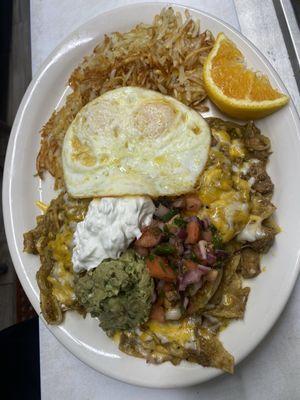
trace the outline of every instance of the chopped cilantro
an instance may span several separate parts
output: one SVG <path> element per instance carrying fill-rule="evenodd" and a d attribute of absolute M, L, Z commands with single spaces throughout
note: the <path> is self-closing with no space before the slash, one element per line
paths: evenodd
<path fill-rule="evenodd" d="M 188 224 L 187 223 L 182 217 L 176 217 L 178 218 L 174 219 L 174 224 L 178 226 L 179 227 L 184 227 Z"/>
<path fill-rule="evenodd" d="M 161 216 L 161 220 L 164 222 L 167 222 L 177 214 L 178 214 L 178 210 L 172 209 L 171 209 L 162 217 Z"/>
<path fill-rule="evenodd" d="M 199 261 L 196 255 L 192 252 L 190 258 L 192 261 L 197 262 Z"/>
<path fill-rule="evenodd" d="M 216 232 L 217 233 L 213 233 L 212 239 L 212 243 L 214 247 L 214 249 L 222 249 L 223 247 L 223 242 L 219 234 Z"/>
<path fill-rule="evenodd" d="M 157 245 L 154 250 L 154 253 L 158 255 L 171 255 L 175 253 L 176 252 L 176 248 L 173 246 L 167 243 L 162 243 L 164 244 Z"/>
<path fill-rule="evenodd" d="M 170 234 L 168 233 L 170 233 L 169 229 L 167 225 L 164 225 L 163 228 L 164 233 Z"/>
<path fill-rule="evenodd" d="M 166 240 L 173 236 L 172 232 L 170 232 L 169 227 L 166 225 L 164 225 L 163 230 L 164 239 L 166 239 Z"/>
<path fill-rule="evenodd" d="M 150 253 L 149 258 L 150 261 L 154 261 L 154 257 L 155 258 L 153 254 L 151 254 Z"/>
<path fill-rule="evenodd" d="M 218 232 L 216 227 L 213 225 L 212 226 L 211 224 L 210 229 L 213 235 L 214 234 Z"/>
<path fill-rule="evenodd" d="M 211 224 L 210 229 L 212 233 L 212 243 L 215 250 L 218 249 L 223 249 L 224 245 L 223 246 L 223 242 L 217 229 L 213 224 L 212 226 Z"/>
<path fill-rule="evenodd" d="M 174 270 L 172 271 L 177 271 L 178 268 L 177 267 L 173 261 L 169 259 L 168 262 L 169 260 L 169 266 Z"/>

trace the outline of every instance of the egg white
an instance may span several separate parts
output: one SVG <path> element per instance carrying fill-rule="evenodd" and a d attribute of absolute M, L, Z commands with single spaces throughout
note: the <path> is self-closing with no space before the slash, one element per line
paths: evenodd
<path fill-rule="evenodd" d="M 206 121 L 196 112 L 173 98 L 145 89 L 133 87 L 124 87 L 107 92 L 89 103 L 79 112 L 70 126 L 64 138 L 62 154 L 64 177 L 68 192 L 74 197 L 92 197 L 138 195 L 148 195 L 154 197 L 165 195 L 177 195 L 189 192 L 195 188 L 198 178 L 206 164 L 211 140 L 210 129 Z"/>

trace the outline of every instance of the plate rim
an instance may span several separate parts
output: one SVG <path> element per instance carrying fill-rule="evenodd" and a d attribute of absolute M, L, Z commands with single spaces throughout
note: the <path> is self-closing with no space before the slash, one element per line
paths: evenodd
<path fill-rule="evenodd" d="M 146 1 L 120 5 L 99 13 L 82 24 L 63 38 L 63 39 L 52 51 L 37 70 L 32 79 L 24 95 L 17 112 L 11 131 L 6 153 L 3 177 L 2 199 L 3 205 L 3 212 L 5 232 L 12 261 L 18 277 L 30 301 L 50 332 L 58 339 L 61 344 L 80 360 L 97 371 L 105 375 L 126 383 L 134 384 L 138 386 L 154 388 L 177 388 L 190 386 L 208 381 L 222 374 L 223 371 L 212 369 L 212 372 L 207 379 L 196 379 L 183 383 L 165 384 L 161 382 L 154 384 L 148 384 L 137 379 L 126 378 L 121 374 L 118 373 L 114 374 L 108 373 L 101 367 L 93 365 L 88 358 L 78 354 L 77 350 L 72 345 L 72 339 L 66 340 L 67 333 L 64 327 L 57 329 L 54 327 L 47 325 L 40 313 L 39 301 L 36 298 L 35 292 L 28 277 L 20 256 L 21 251 L 17 246 L 15 229 L 14 229 L 12 216 L 13 212 L 11 205 L 12 197 L 11 191 L 12 187 L 11 173 L 15 154 L 15 143 L 20 134 L 20 130 L 24 113 L 38 84 L 40 79 L 55 60 L 59 52 L 71 39 L 90 25 L 92 21 L 102 18 L 108 17 L 112 14 L 121 12 L 125 9 L 134 8 L 138 6 L 146 6 L 173 7 L 182 11 L 186 9 L 190 10 L 198 15 L 199 17 L 204 16 L 215 21 L 242 39 L 255 55 L 271 70 L 280 89 L 289 95 L 290 99 L 288 106 L 290 108 L 294 121 L 294 123 L 297 128 L 295 134 L 298 140 L 300 150 L 300 118 L 292 98 L 283 82 L 277 72 L 269 61 L 257 47 L 239 31 L 228 23 L 211 14 L 187 5 L 169 2 L 158 2 Z M 300 255 L 298 251 L 298 257 L 290 277 L 289 284 L 289 288 L 282 297 L 280 306 L 268 326 L 263 329 L 255 340 L 255 344 L 234 360 L 236 366 L 252 352 L 256 349 L 270 331 L 282 313 L 291 295 L 295 285 L 300 268 Z"/>

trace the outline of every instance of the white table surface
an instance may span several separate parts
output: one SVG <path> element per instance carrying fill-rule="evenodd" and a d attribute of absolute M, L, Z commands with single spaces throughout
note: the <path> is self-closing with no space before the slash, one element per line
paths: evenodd
<path fill-rule="evenodd" d="M 153 400 L 168 399 L 255 400 L 300 400 L 300 313 L 299 309 L 300 299 L 300 287 L 299 280 L 283 313 L 271 331 L 254 352 L 238 365 L 234 376 L 224 375 L 201 385 L 183 389 L 165 390 L 145 389 L 125 384 L 101 375 L 84 364 L 76 358 L 63 347 L 41 322 L 40 331 L 41 391 L 43 400 L 63 400 L 134 399 Z M 289 90 L 298 110 L 300 110 L 300 98 L 284 42 L 271 0 L 178 0 L 173 2 L 191 6 L 213 14 L 241 30 L 270 60 Z M 125 0 L 31 0 L 31 27 L 32 69 L 34 74 L 47 56 L 66 35 L 96 14 L 119 5 L 134 2 Z"/>

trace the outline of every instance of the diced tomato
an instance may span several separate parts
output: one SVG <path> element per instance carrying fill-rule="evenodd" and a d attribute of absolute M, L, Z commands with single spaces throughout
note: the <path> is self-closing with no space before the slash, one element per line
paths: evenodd
<path fill-rule="evenodd" d="M 176 281 L 176 275 L 173 269 L 170 267 L 166 258 L 159 256 L 152 256 L 148 258 L 147 257 L 146 263 L 149 273 L 152 277 L 156 278 L 170 282 L 172 282 Z"/>
<path fill-rule="evenodd" d="M 183 262 L 185 267 L 190 270 L 194 270 L 198 268 L 197 264 L 191 260 L 185 259 Z"/>
<path fill-rule="evenodd" d="M 143 232 L 141 237 L 135 242 L 135 246 L 149 248 L 156 246 L 160 241 L 162 237 L 162 233 L 160 229 L 156 227 L 150 227 Z"/>
<path fill-rule="evenodd" d="M 188 223 L 186 228 L 187 232 L 187 237 L 185 241 L 185 243 L 190 244 L 194 244 L 198 242 L 200 237 L 200 226 L 198 222 L 193 220 L 189 222 Z"/>
<path fill-rule="evenodd" d="M 156 304 L 153 304 L 150 314 L 149 319 L 155 320 L 161 323 L 164 323 L 165 321 L 165 311 L 162 305 L 158 303 L 154 303 Z"/>

